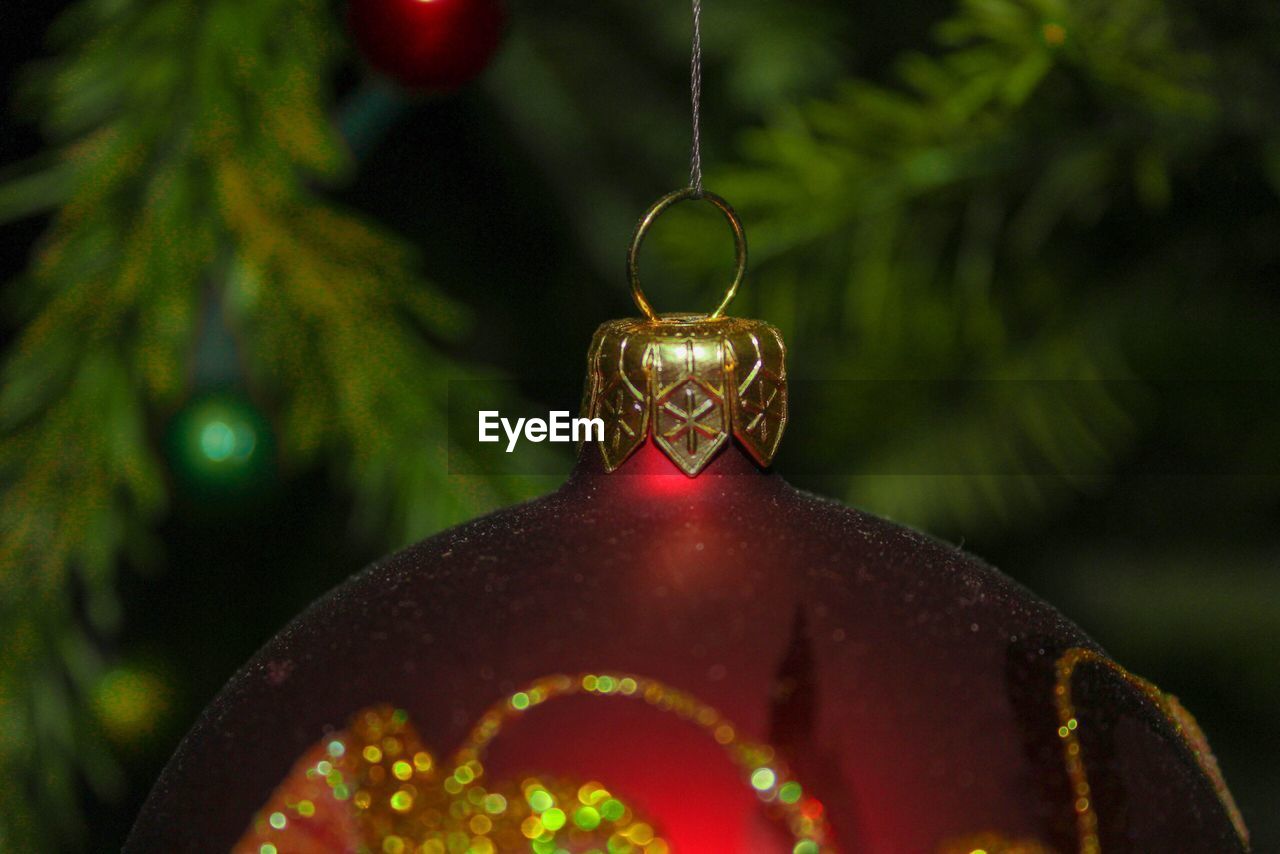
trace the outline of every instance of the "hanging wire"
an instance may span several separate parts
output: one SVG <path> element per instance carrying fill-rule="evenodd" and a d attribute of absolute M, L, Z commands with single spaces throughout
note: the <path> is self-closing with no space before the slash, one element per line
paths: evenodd
<path fill-rule="evenodd" d="M 701 0 L 692 0 L 693 18 L 693 27 L 691 71 L 692 121 L 692 140 L 690 174 L 690 187 L 694 192 L 694 197 L 700 199 L 704 195 L 703 182 L 701 148 L 702 57 L 701 34 L 701 18 L 702 4 Z"/>

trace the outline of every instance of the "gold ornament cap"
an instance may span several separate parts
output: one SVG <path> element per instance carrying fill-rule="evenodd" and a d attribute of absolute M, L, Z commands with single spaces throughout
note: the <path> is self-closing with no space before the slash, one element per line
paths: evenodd
<path fill-rule="evenodd" d="M 746 235 L 734 210 L 721 197 L 689 189 L 674 192 L 655 203 L 639 222 L 628 253 L 627 269 L 633 297 L 646 317 L 609 321 L 597 329 L 588 354 L 588 375 L 583 406 L 584 416 L 603 420 L 605 437 L 599 444 L 606 471 L 614 471 L 649 438 L 687 475 L 696 476 L 733 437 L 762 467 L 771 465 L 788 418 L 784 343 L 778 330 L 766 322 L 722 316 L 745 275 L 747 259 Z M 639 285 L 638 254 L 645 235 L 658 216 L 675 203 L 692 198 L 707 200 L 723 212 L 734 232 L 737 259 L 736 276 L 717 309 L 710 314 L 655 314 Z"/>

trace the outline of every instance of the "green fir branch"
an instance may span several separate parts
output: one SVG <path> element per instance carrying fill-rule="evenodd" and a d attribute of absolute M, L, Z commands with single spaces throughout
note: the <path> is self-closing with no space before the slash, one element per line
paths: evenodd
<path fill-rule="evenodd" d="M 0 773 L 17 784 L 0 789 L 0 848 L 29 851 L 48 833 L 33 816 L 75 815 L 75 780 L 84 778 L 106 790 L 115 774 L 86 702 L 102 663 L 61 655 L 69 640 L 90 651 L 72 591 L 83 589 L 93 632 L 112 633 L 119 611 L 110 604 L 115 569 L 132 544 L 165 511 L 166 487 L 153 429 L 188 394 L 201 294 L 216 287 L 260 401 L 276 413 L 287 464 L 295 470 L 320 459 L 336 463 L 379 528 L 402 542 L 526 493 L 541 484 L 450 476 L 445 456 L 445 381 L 457 375 L 434 344 L 457 331 L 465 314 L 415 277 L 416 259 L 398 239 L 333 206 L 314 187 L 352 174 L 350 159 L 329 118 L 328 84 L 337 46 L 328 4 L 315 0 L 166 0 L 84 0 L 58 26 L 64 53 L 34 75 L 30 101 L 59 152 L 56 161 L 24 171 L 0 188 L 0 217 L 15 218 L 60 203 L 24 286 L 24 330 L 5 368 L 0 403 L 0 484 L 0 618 L 6 627 L 0 661 Z"/>
<path fill-rule="evenodd" d="M 1121 379 L 1130 373 L 1115 328 L 1092 322 L 1101 284 L 1128 286 L 1084 263 L 1102 220 L 1113 210 L 1157 210 L 1169 201 L 1169 166 L 1217 129 L 1205 58 L 1178 45 L 1166 5 L 1156 0 L 1062 3 L 1055 0 L 963 0 L 954 15 L 935 28 L 932 51 L 905 55 L 891 84 L 849 79 L 831 97 L 800 108 L 779 109 L 764 127 L 743 134 L 744 162 L 715 179 L 714 187 L 734 201 L 750 226 L 757 281 L 742 307 L 779 321 L 793 341 L 831 341 L 806 364 L 804 348 L 795 346 L 797 376 L 829 376 L 832 364 L 860 379 L 983 380 L 997 398 L 949 405 L 931 396 L 929 382 L 892 384 L 892 402 L 823 400 L 821 411 L 848 411 L 837 428 L 871 471 L 904 473 L 852 477 L 844 494 L 855 503 L 934 529 L 961 533 L 1012 521 L 1020 510 L 1041 509 L 1090 479 L 1073 476 L 1085 471 L 1101 477 L 1134 435 L 1134 413 L 1098 379 Z M 703 247 L 718 245 L 717 225 L 665 233 L 668 255 L 692 261 L 700 275 L 722 261 Z M 1071 380 L 1083 392 L 1068 402 L 1036 393 L 1027 380 Z M 948 425 L 945 430 L 888 423 L 877 415 L 886 409 Z"/>

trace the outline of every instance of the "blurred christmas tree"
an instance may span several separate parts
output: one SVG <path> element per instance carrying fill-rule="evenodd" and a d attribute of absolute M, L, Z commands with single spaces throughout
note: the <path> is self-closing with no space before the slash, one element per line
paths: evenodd
<path fill-rule="evenodd" d="M 688 8 L 682 3 L 514 3 L 506 43 L 479 85 L 454 98 L 409 98 L 369 74 L 347 44 L 339 10 L 317 0 L 80 0 L 53 29 L 58 55 L 31 67 L 19 105 L 44 131 L 49 149 L 3 173 L 0 222 L 49 220 L 28 271 L 10 290 L 21 331 L 9 352 L 0 399 L 0 764 L 0 849 L 25 850 L 78 839 L 77 802 L 135 799 L 146 773 L 122 775 L 118 760 L 184 688 L 172 665 L 130 655 L 116 640 L 147 619 L 123 567 L 174 566 L 195 547 L 182 519 L 222 507 L 234 518 L 211 529 L 285 541 L 240 550 L 284 592 L 241 619 L 267 633 L 348 565 L 316 578 L 305 560 L 269 562 L 303 540 L 269 518 L 301 493 L 326 492 L 332 512 L 305 515 L 311 531 L 352 512 L 369 542 L 413 539 L 547 483 L 452 474 L 444 443 L 451 390 L 480 390 L 508 404 L 540 392 L 527 382 L 452 383 L 500 376 L 575 379 L 592 324 L 628 311 L 617 267 L 634 215 L 678 176 L 686 150 Z M 738 205 L 753 235 L 754 279 L 734 313 L 767 317 L 794 343 L 793 375 L 812 379 L 794 422 L 817 441 L 791 441 L 782 468 L 848 473 L 811 482 L 877 512 L 972 542 L 1038 587 L 1097 616 L 1089 627 L 1159 681 L 1168 632 L 1204 653 L 1207 691 L 1242 683 L 1241 706 L 1275 707 L 1280 680 L 1255 647 L 1280 621 L 1274 588 L 1279 404 L 1275 343 L 1280 217 L 1280 13 L 1273 4 L 1111 0 L 973 0 L 867 5 L 743 1 L 706 7 L 708 185 Z M 656 235 L 667 251 L 651 261 L 677 281 L 704 281 L 724 266 L 718 221 L 689 214 Z M 1247 809 L 1269 791 L 1233 777 L 1232 749 L 1202 710 L 1262 849 L 1269 835 Z M 1179 468 L 1250 477 L 1190 485 L 1167 478 Z M 184 580 L 186 588 L 259 584 L 251 573 Z M 551 342 L 519 322 L 527 315 L 560 322 L 564 338 Z M 658 286 L 662 304 L 701 305 L 694 291 Z M 1122 530 L 1152 531 L 1149 541 L 1123 543 Z M 1155 588 L 1169 601 L 1134 614 Z M 313 474 L 319 464 L 338 474 L 338 488 Z M 218 642 L 175 644 L 198 656 Z M 1085 560 L 1109 573 L 1075 573 Z"/>

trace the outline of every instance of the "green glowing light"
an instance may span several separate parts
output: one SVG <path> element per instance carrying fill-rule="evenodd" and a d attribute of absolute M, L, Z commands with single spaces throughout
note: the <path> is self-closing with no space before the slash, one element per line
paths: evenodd
<path fill-rule="evenodd" d="M 793 781 L 784 784 L 779 791 L 779 797 L 782 802 L 788 804 L 794 804 L 799 800 L 802 794 L 801 786 L 797 783 Z"/>
<path fill-rule="evenodd" d="M 757 791 L 764 792 L 769 790 L 776 784 L 776 775 L 774 771 L 767 767 L 762 767 L 755 770 L 752 774 L 750 780 L 752 785 Z"/>
<path fill-rule="evenodd" d="M 217 391 L 203 394 L 192 400 L 177 413 L 166 431 L 167 454 L 184 487 L 200 493 L 253 492 L 268 485 L 271 478 L 274 441 L 269 423 L 248 398 L 234 391 Z"/>
<path fill-rule="evenodd" d="M 522 691 L 512 696 L 511 700 L 511 704 L 514 709 L 523 711 L 530 706 L 530 699 L 528 695 Z"/>
<path fill-rule="evenodd" d="M 542 813 L 554 806 L 554 801 L 549 793 L 541 788 L 530 793 L 527 798 L 531 809 L 536 813 Z"/>
<path fill-rule="evenodd" d="M 610 821 L 616 821 L 624 815 L 625 811 L 625 807 L 619 800 L 610 798 L 601 805 L 600 810 L 601 815 L 606 819 Z"/>
<path fill-rule="evenodd" d="M 246 420 L 235 418 L 216 418 L 205 423 L 199 432 L 199 442 L 200 450 L 209 461 L 215 463 L 242 463 L 251 456 L 257 444 L 257 433 L 253 426 Z"/>
<path fill-rule="evenodd" d="M 594 830 L 601 822 L 601 814 L 595 809 L 588 806 L 583 806 L 576 811 L 574 815 L 574 822 L 576 826 L 584 830 Z"/>
<path fill-rule="evenodd" d="M 282 813 L 277 811 L 272 813 L 269 818 L 269 822 L 272 827 L 278 830 L 282 829 L 286 826 L 287 822 L 286 816 Z"/>
<path fill-rule="evenodd" d="M 235 448 L 235 434 L 231 427 L 222 421 L 214 421 L 205 425 L 200 434 L 200 443 L 203 453 L 211 460 L 217 462 L 223 461 L 230 457 Z"/>
<path fill-rule="evenodd" d="M 547 830 L 556 831 L 562 828 L 566 823 L 567 818 L 565 813 L 556 807 L 543 812 L 541 818 L 544 826 Z"/>

